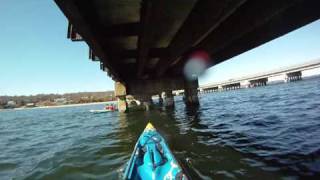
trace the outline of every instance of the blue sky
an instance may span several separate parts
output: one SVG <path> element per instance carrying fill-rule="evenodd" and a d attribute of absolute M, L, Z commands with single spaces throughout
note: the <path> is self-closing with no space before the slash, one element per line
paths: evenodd
<path fill-rule="evenodd" d="M 86 44 L 82 42 L 73 43 L 66 38 L 67 26 L 67 21 L 64 15 L 56 5 L 53 0 L 1 0 L 0 13 L 0 74 L 0 95 L 13 95 L 47 93 L 58 93 L 86 91 L 100 91 L 111 90 L 115 87 L 113 81 L 107 77 L 106 73 L 100 70 L 99 63 L 88 60 L 88 48 Z"/>
<path fill-rule="evenodd" d="M 25 1 L 17 0 L 1 0 L 0 15 L 0 95 L 26 95 L 42 93 L 57 93 L 112 90 L 114 85 L 113 81 L 108 77 L 105 72 L 101 71 L 98 63 L 92 62 L 88 59 L 88 48 L 86 44 L 81 42 L 73 43 L 66 38 L 67 24 L 67 20 L 52 0 L 29 0 Z M 270 70 L 284 66 L 288 66 L 310 60 L 320 57 L 320 20 L 282 37 L 235 57 L 208 70 L 205 76 L 200 78 L 200 84 L 226 80 L 244 75 L 253 74 L 258 72 Z"/>

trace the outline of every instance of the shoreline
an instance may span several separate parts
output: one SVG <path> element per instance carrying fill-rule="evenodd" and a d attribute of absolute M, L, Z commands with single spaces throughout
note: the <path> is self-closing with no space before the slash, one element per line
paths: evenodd
<path fill-rule="evenodd" d="M 0 109 L 0 113 L 1 111 L 14 110 L 18 110 L 35 109 L 43 109 L 56 108 L 73 107 L 81 106 L 92 105 L 104 104 L 109 103 L 114 103 L 117 101 L 107 101 L 105 102 L 95 102 L 89 103 L 73 104 L 58 105 L 52 106 L 46 106 L 32 107 L 28 108 L 28 107 L 17 108 L 9 109 Z"/>

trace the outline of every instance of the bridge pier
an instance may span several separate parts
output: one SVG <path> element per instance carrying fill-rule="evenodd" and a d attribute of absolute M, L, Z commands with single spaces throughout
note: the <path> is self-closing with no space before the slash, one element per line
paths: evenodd
<path fill-rule="evenodd" d="M 160 78 L 162 79 L 152 80 L 154 79 L 146 80 L 137 80 L 129 81 L 127 82 L 129 91 L 130 94 L 141 95 L 148 95 L 150 100 L 151 95 L 154 95 L 159 94 L 159 102 L 161 105 L 161 101 L 165 107 L 172 107 L 174 106 L 174 102 L 173 93 L 172 95 L 173 90 L 182 89 L 184 88 L 184 79 L 180 78 Z M 145 105 L 148 105 L 147 100 L 143 100 Z M 158 93 L 161 92 L 161 94 Z"/>
<path fill-rule="evenodd" d="M 136 100 L 140 101 L 141 105 L 143 106 L 145 110 L 149 111 L 151 107 L 153 104 L 152 98 L 151 97 L 153 96 L 149 95 L 134 95 L 135 99 L 138 99 Z"/>
<path fill-rule="evenodd" d="M 133 95 L 132 101 L 135 101 L 135 99 L 141 102 L 141 106 L 136 108 L 139 109 L 142 107 L 148 111 L 153 103 L 152 100 L 152 95 L 157 94 L 159 95 L 159 104 L 163 104 L 166 107 L 174 107 L 174 102 L 173 89 L 184 89 L 184 98 L 186 105 L 199 105 L 198 92 L 198 79 L 190 81 L 178 78 L 177 80 L 173 78 L 169 79 L 151 80 L 145 81 L 146 80 L 132 81 L 128 81 L 125 85 L 119 82 L 116 82 L 115 87 L 115 93 L 118 100 L 118 108 L 120 112 L 125 112 L 129 110 L 128 101 L 131 109 L 131 102 L 126 99 L 127 94 Z M 134 102 L 133 102 L 132 107 L 136 106 Z M 164 92 L 160 95 L 159 92 Z"/>
<path fill-rule="evenodd" d="M 251 80 L 249 82 L 249 87 L 253 87 L 266 86 L 268 81 L 268 78 L 263 78 L 259 79 Z"/>
<path fill-rule="evenodd" d="M 162 93 L 160 93 L 158 94 L 159 98 L 159 105 L 162 105 L 163 103 Z"/>
<path fill-rule="evenodd" d="M 207 88 L 202 90 L 203 93 L 209 93 L 218 92 L 219 91 L 219 87 L 218 86 L 214 86 L 214 87 Z"/>
<path fill-rule="evenodd" d="M 164 92 L 163 101 L 165 103 L 163 103 L 165 107 L 174 107 L 174 98 L 171 90 L 167 90 Z"/>
<path fill-rule="evenodd" d="M 302 79 L 302 75 L 301 71 L 299 71 L 295 72 L 287 73 L 285 78 L 285 82 L 290 82 L 297 81 Z"/>
<path fill-rule="evenodd" d="M 185 86 L 184 90 L 185 94 L 185 101 L 186 105 L 199 105 L 198 92 L 198 79 L 190 81 L 185 80 Z"/>
<path fill-rule="evenodd" d="M 223 85 L 222 88 L 224 90 L 228 90 L 226 91 L 231 90 L 240 89 L 241 88 L 241 84 L 239 83 L 233 83 L 231 84 Z"/>
<path fill-rule="evenodd" d="M 118 105 L 118 111 L 121 112 L 126 112 L 128 108 L 128 106 L 126 100 L 126 89 L 125 85 L 120 82 L 115 82 L 115 96 L 117 97 Z"/>

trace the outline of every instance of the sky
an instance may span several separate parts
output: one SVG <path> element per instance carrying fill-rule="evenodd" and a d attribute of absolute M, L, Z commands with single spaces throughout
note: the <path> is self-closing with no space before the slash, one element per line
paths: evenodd
<path fill-rule="evenodd" d="M 67 19 L 56 5 L 53 0 L 0 0 L 1 4 L 0 9 L 0 95 L 27 95 L 43 93 L 61 93 L 114 90 L 114 82 L 109 78 L 105 72 L 101 71 L 99 63 L 88 60 L 88 46 L 83 42 L 72 42 L 66 38 L 67 28 Z M 270 70 L 281 67 L 288 66 L 312 60 L 320 57 L 320 22 L 319 20 L 279 38 L 217 65 L 207 70 L 204 76 L 199 79 L 200 84 L 204 84 L 222 81 L 242 76 Z"/>
<path fill-rule="evenodd" d="M 108 77 L 106 73 L 100 70 L 100 66 L 98 62 L 92 62 L 88 57 L 88 46 L 82 42 L 71 42 L 67 37 L 67 19 L 56 5 L 53 0 L 0 0 L 0 77 L 0 95 L 26 95 L 42 93 L 58 93 L 113 90 L 114 86 L 113 81 Z"/>

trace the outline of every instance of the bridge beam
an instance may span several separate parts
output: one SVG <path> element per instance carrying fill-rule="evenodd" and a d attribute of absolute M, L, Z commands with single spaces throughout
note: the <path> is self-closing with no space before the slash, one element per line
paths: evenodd
<path fill-rule="evenodd" d="M 232 37 L 231 41 L 226 41 L 224 47 L 220 49 L 213 48 L 214 46 L 210 45 L 207 47 L 211 47 L 214 59 L 212 60 L 213 65 L 223 61 L 223 60 L 231 58 L 236 55 L 258 46 L 269 41 L 279 37 L 291 31 L 301 27 L 316 20 L 320 18 L 320 11 L 318 10 L 320 6 L 320 1 L 316 0 L 302 1 L 293 0 L 287 4 L 287 7 L 262 21 L 261 22 L 265 21 L 265 24 L 260 24 L 255 25 L 256 28 L 243 33 L 242 36 L 237 35 L 237 36 Z M 238 31 L 241 32 L 243 28 L 239 29 L 237 28 Z M 246 22 L 245 20 L 239 21 L 237 22 Z M 251 23 L 253 28 L 254 23 Z M 273 7 L 276 4 L 272 4 Z M 278 2 L 281 3 L 282 0 Z"/>
<path fill-rule="evenodd" d="M 114 56 L 116 58 L 121 59 L 136 58 L 134 59 L 138 58 L 139 54 L 139 50 L 133 49 L 130 50 L 128 49 L 124 50 L 123 50 L 116 52 L 115 52 L 111 55 Z M 159 57 L 163 57 L 167 56 L 169 52 L 168 52 L 167 48 L 150 48 L 148 54 L 150 58 Z"/>
<path fill-rule="evenodd" d="M 156 30 L 157 24 L 161 21 L 161 17 L 160 17 L 164 2 L 160 0 L 144 0 L 143 2 L 142 0 L 141 15 L 142 19 L 141 20 L 141 30 L 139 35 L 138 44 L 138 72 L 137 76 L 141 78 L 143 74 L 144 69 L 147 59 L 148 61 L 149 50 L 152 45 L 152 43 L 154 39 L 154 34 Z"/>
<path fill-rule="evenodd" d="M 260 45 L 276 38 L 320 18 L 320 13 L 319 9 L 320 5 L 320 1 L 316 0 L 305 1 L 297 0 L 260 1 L 249 0 L 245 3 L 225 21 L 194 48 L 204 49 L 209 52 L 212 58 L 209 66 L 212 66 Z M 180 61 L 172 67 L 177 72 L 182 72 L 185 61 Z"/>
<path fill-rule="evenodd" d="M 73 25 L 69 22 L 68 24 L 67 37 L 69 39 L 72 41 L 83 41 L 83 40 L 80 34 L 79 35 Z"/>
<path fill-rule="evenodd" d="M 140 28 L 140 23 L 138 22 L 134 22 L 136 23 L 129 23 L 113 25 L 109 27 L 103 29 L 103 36 L 102 38 L 107 41 L 111 36 L 111 38 L 115 37 L 132 36 L 137 36 Z M 77 31 L 75 27 L 74 27 L 69 21 L 68 26 L 67 38 L 72 40 L 73 41 L 85 41 Z"/>
<path fill-rule="evenodd" d="M 173 90 L 180 89 L 184 89 L 184 79 L 182 78 L 162 78 L 160 79 L 138 80 L 130 80 L 126 82 L 127 86 L 128 93 L 131 94 L 149 94 L 154 95 L 159 94 L 159 92 L 171 91 Z"/>
<path fill-rule="evenodd" d="M 171 54 L 165 58 L 161 59 L 157 65 L 158 69 L 157 74 L 159 76 L 163 75 L 166 71 L 171 65 L 177 63 L 180 59 L 178 58 L 182 55 L 192 47 L 195 46 L 202 40 L 211 32 L 217 28 L 220 24 L 222 22 L 234 12 L 237 8 L 243 4 L 246 0 L 231 1 L 211 0 L 201 0 L 196 3 L 188 17 L 178 31 L 175 36 L 171 41 L 168 48 L 171 52 Z"/>

